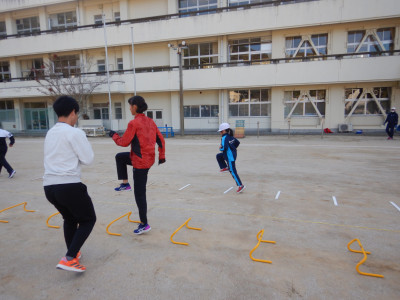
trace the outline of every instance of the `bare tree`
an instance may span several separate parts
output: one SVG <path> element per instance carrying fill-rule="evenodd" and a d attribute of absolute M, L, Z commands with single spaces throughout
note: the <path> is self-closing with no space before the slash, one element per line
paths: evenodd
<path fill-rule="evenodd" d="M 44 75 L 40 76 L 37 76 L 37 81 L 41 86 L 38 91 L 49 97 L 54 101 L 61 95 L 67 95 L 76 99 L 80 105 L 82 114 L 83 117 L 88 116 L 88 102 L 90 97 L 96 88 L 107 83 L 107 78 L 102 76 L 96 76 L 95 72 L 89 73 L 85 72 L 86 70 L 90 70 L 92 66 L 92 57 L 87 55 L 84 62 L 80 61 L 78 65 L 69 64 L 71 62 L 56 55 L 51 55 L 48 62 L 44 64 Z"/>

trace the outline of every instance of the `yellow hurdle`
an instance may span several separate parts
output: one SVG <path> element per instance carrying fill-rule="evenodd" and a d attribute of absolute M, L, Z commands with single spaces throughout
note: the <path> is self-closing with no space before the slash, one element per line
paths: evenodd
<path fill-rule="evenodd" d="M 363 253 L 364 256 L 362 260 L 356 265 L 356 269 L 358 273 L 362 275 L 376 277 L 380 278 L 384 278 L 384 276 L 383 275 L 370 273 L 363 272 L 359 270 L 359 266 L 365 262 L 367 258 L 367 254 L 372 254 L 369 252 L 365 251 L 359 239 L 354 239 L 348 243 L 347 247 L 349 251 L 357 253 Z M 354 250 L 350 248 L 350 245 L 355 242 L 356 241 L 357 241 L 360 247 L 361 251 L 359 250 Z"/>
<path fill-rule="evenodd" d="M 264 233 L 264 231 L 263 229 L 259 231 L 257 235 L 258 242 L 256 246 L 250 251 L 249 255 L 252 260 L 255 261 L 267 263 L 272 263 L 272 261 L 266 260 L 257 259 L 252 257 L 252 253 L 257 249 L 261 242 L 266 243 L 271 243 L 275 244 L 277 242 L 273 241 L 262 240 L 262 237 Z"/>
<path fill-rule="evenodd" d="M 49 223 L 48 223 L 50 219 L 54 216 L 61 213 L 57 212 L 49 216 L 46 222 L 47 226 L 51 228 L 60 228 L 60 226 L 57 226 L 49 225 Z"/>
<path fill-rule="evenodd" d="M 23 209 L 24 207 L 24 211 L 29 212 L 35 212 L 35 210 L 27 210 L 26 208 L 27 202 L 22 202 L 22 203 L 6 208 L 0 211 L 0 213 L 6 210 L 19 206 L 23 204 L 24 205 Z M 0 220 L 0 222 L 4 223 L 8 223 L 9 221 Z"/>
<path fill-rule="evenodd" d="M 126 216 L 128 216 L 128 221 L 131 222 L 136 223 L 140 223 L 140 221 L 135 221 L 130 219 L 130 216 L 132 212 L 129 212 L 125 214 L 118 218 L 114 220 L 107 226 L 106 231 L 108 234 L 112 235 L 121 236 L 121 234 L 115 233 L 113 233 L 109 232 L 108 228 L 115 222 L 122 218 Z"/>
<path fill-rule="evenodd" d="M 176 242 L 173 240 L 173 236 L 184 226 L 185 226 L 185 224 L 188 229 L 197 230 L 201 230 L 199 231 L 203 230 L 201 228 L 197 228 L 188 226 L 188 222 L 192 219 L 190 218 L 182 224 L 179 228 L 175 230 L 173 234 L 171 235 L 170 239 L 172 243 L 177 244 L 184 245 L 188 246 L 189 244 L 188 243 L 180 242 Z"/>

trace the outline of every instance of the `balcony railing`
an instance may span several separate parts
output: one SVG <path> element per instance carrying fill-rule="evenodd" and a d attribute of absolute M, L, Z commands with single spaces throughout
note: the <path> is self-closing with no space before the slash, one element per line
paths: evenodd
<path fill-rule="evenodd" d="M 400 54 L 400 50 L 389 50 L 391 51 L 367 52 L 323 55 L 306 57 L 290 57 L 270 59 L 234 62 L 215 63 L 186 66 L 182 66 L 183 70 L 200 69 L 219 68 L 243 66 L 276 64 L 286 63 L 305 62 L 315 61 L 338 60 L 352 58 L 364 58 L 384 56 L 397 56 Z M 179 66 L 153 66 L 149 67 L 135 68 L 135 73 L 147 73 L 168 71 L 179 70 Z M 55 78 L 53 76 L 58 76 L 61 78 L 69 77 L 67 73 L 54 73 L 50 75 L 41 75 L 38 80 Z M 127 69 L 125 70 L 119 70 L 109 71 L 110 75 L 132 74 L 134 69 Z M 105 71 L 101 72 L 91 72 L 75 74 L 72 76 L 93 76 L 106 75 Z M 4 82 L 13 81 L 21 81 L 32 80 L 32 77 L 28 76 L 26 77 L 5 79 Z"/>
<path fill-rule="evenodd" d="M 125 20 L 110 22 L 106 22 L 106 25 L 120 26 L 121 25 L 142 23 L 173 19 L 185 17 L 194 16 L 205 14 L 220 13 L 239 10 L 263 7 L 271 6 L 275 6 L 298 3 L 305 2 L 321 1 L 319 0 L 272 0 L 264 2 L 248 4 L 235 6 L 231 6 L 204 10 L 200 10 L 191 12 L 186 12 L 164 15 L 150 17 Z M 83 29 L 98 28 L 103 27 L 102 22 L 97 24 L 92 24 L 80 26 L 74 26 L 63 28 L 47 30 L 15 34 L 11 35 L 1 35 L 0 40 L 10 38 L 17 38 L 29 36 L 33 36 L 50 34 L 64 32 L 74 31 Z"/>

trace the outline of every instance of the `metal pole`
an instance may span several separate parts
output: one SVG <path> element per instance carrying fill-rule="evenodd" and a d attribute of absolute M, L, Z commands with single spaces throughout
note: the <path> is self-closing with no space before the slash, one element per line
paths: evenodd
<path fill-rule="evenodd" d="M 133 27 L 131 27 L 131 32 L 132 48 L 132 62 L 133 68 L 134 84 L 134 94 L 136 97 L 136 81 L 135 64 L 134 47 L 134 40 Z"/>
<path fill-rule="evenodd" d="M 180 132 L 181 136 L 184 136 L 184 119 L 183 100 L 183 81 L 182 62 L 182 56 L 181 49 L 178 49 L 179 68 L 179 82 L 180 92 L 179 96 L 180 102 Z"/>
<path fill-rule="evenodd" d="M 103 13 L 103 20 L 104 36 L 105 46 L 106 64 L 106 69 L 108 88 L 109 106 L 109 113 L 110 127 L 111 131 L 113 129 L 112 122 L 112 105 L 111 100 L 110 81 L 109 70 L 108 53 L 107 42 L 106 29 L 105 16 Z"/>

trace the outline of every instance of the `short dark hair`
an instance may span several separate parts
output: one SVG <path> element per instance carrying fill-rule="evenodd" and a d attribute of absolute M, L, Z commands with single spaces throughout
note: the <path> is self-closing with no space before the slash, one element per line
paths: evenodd
<path fill-rule="evenodd" d="M 77 101 L 73 98 L 69 96 L 61 96 L 53 103 L 53 108 L 57 115 L 59 117 L 63 116 L 64 117 L 68 117 L 73 110 L 76 113 L 80 112 L 79 111 L 79 105 Z"/>
<path fill-rule="evenodd" d="M 138 113 L 142 113 L 146 111 L 148 107 L 148 106 L 146 103 L 144 98 L 140 96 L 133 96 L 135 97 L 131 97 L 128 101 L 129 104 L 133 106 L 134 105 L 138 106 L 137 107 L 137 111 Z"/>

